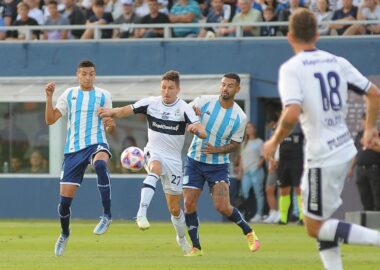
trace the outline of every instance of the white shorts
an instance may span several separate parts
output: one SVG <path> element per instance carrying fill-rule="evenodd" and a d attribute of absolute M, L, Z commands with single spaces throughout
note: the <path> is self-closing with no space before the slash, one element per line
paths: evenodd
<path fill-rule="evenodd" d="M 331 216 L 338 208 L 342 203 L 341 195 L 351 161 L 349 161 L 341 164 L 332 166 L 319 168 L 305 168 L 302 179 L 301 187 L 303 206 L 303 214 L 315 220 L 324 220 L 330 218 Z"/>
<path fill-rule="evenodd" d="M 166 156 L 155 153 L 146 148 L 144 149 L 145 159 L 145 168 L 149 173 L 149 166 L 150 162 L 155 161 L 159 161 L 161 164 L 161 173 L 160 177 L 164 192 L 168 194 L 175 195 L 181 195 L 182 193 L 183 180 L 182 159 L 175 159 L 171 157 Z"/>

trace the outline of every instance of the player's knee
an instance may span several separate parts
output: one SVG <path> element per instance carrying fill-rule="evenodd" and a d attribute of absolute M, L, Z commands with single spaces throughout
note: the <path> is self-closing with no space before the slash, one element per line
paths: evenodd
<path fill-rule="evenodd" d="M 318 228 L 311 226 L 306 226 L 306 230 L 308 235 L 309 236 L 313 238 L 318 238 L 319 228 Z"/>
<path fill-rule="evenodd" d="M 170 212 L 172 216 L 178 217 L 180 215 L 180 211 L 181 213 L 180 207 L 174 206 L 169 206 L 169 212 Z"/>
<path fill-rule="evenodd" d="M 189 198 L 185 198 L 184 201 L 184 205 L 185 213 L 192 213 L 196 211 L 196 203 L 194 199 Z"/>
<path fill-rule="evenodd" d="M 61 196 L 61 198 L 60 202 L 58 206 L 58 212 L 61 217 L 64 217 L 70 214 L 70 208 L 72 200 L 72 198 Z"/>
<path fill-rule="evenodd" d="M 97 172 L 95 173 L 100 173 L 106 171 L 107 169 L 107 163 L 103 160 L 97 160 L 95 161 L 93 166 L 95 171 Z"/>

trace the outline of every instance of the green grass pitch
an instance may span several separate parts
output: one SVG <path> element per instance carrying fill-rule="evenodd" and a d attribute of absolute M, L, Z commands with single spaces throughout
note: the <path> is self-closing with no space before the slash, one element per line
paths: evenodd
<path fill-rule="evenodd" d="M 56 270 L 63 269 L 67 270 L 104 269 L 170 269 L 175 270 L 180 269 L 221 270 L 228 269 L 237 270 L 248 269 L 252 270 L 259 269 L 291 270 L 306 269 L 323 269 L 316 248 L 315 241 L 307 237 L 303 227 L 292 225 L 283 226 L 275 225 L 255 225 L 254 227 L 261 241 L 262 247 L 258 252 L 254 253 L 249 252 L 245 238 L 234 224 L 226 223 L 201 223 L 201 240 L 204 253 L 204 257 L 184 257 L 180 249 L 175 242 L 175 234 L 171 223 L 153 223 L 149 231 L 140 231 L 133 222 L 114 221 L 106 235 L 98 236 L 94 235 L 92 231 L 97 221 L 83 221 L 74 219 L 71 226 L 72 232 L 65 254 L 61 257 L 54 257 L 54 245 L 59 233 L 58 221 L 24 220 L 0 220 L 0 269 L 19 269 L 26 270 L 43 269 Z M 344 265 L 345 269 L 380 269 L 380 249 L 373 247 L 345 246 L 342 249 Z"/>

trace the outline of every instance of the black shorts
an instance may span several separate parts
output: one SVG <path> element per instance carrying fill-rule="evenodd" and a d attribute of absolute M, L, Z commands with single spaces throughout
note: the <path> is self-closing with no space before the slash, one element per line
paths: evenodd
<path fill-rule="evenodd" d="M 283 187 L 298 187 L 300 184 L 302 176 L 303 170 L 303 161 L 302 159 L 298 159 L 296 160 L 287 160 L 281 161 L 280 159 L 278 170 L 278 186 Z"/>

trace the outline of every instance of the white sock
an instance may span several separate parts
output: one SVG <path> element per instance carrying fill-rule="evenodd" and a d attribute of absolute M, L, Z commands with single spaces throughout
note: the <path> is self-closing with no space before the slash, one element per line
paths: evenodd
<path fill-rule="evenodd" d="M 176 216 L 171 215 L 171 220 L 174 227 L 176 231 L 176 234 L 181 238 L 185 237 L 185 229 L 186 227 L 184 214 L 182 210 L 181 208 L 179 216 L 175 217 Z"/>
<path fill-rule="evenodd" d="M 380 246 L 380 233 L 375 230 L 369 229 L 359 225 L 347 223 L 334 219 L 329 219 L 323 223 L 319 231 L 318 239 L 324 241 L 335 241 L 335 239 L 341 242 L 350 244 L 367 245 L 373 245 Z"/>
<path fill-rule="evenodd" d="M 326 270 L 343 270 L 342 261 L 340 252 L 340 248 L 339 246 L 337 247 L 326 249 L 319 251 L 320 257 L 322 261 L 323 265 Z"/>
<path fill-rule="evenodd" d="M 146 216 L 148 208 L 155 192 L 156 184 L 159 179 L 159 176 L 153 173 L 149 173 L 143 182 L 143 186 L 141 190 L 141 195 L 138 213 L 137 212 L 137 216 Z"/>

